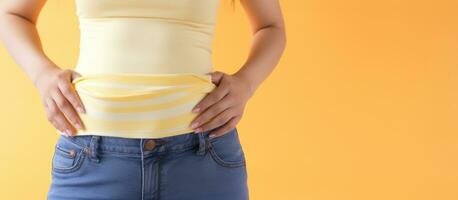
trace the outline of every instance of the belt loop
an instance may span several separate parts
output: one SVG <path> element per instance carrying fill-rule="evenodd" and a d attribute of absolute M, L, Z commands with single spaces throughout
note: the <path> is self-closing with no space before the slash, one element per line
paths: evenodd
<path fill-rule="evenodd" d="M 198 132 L 200 133 L 196 133 L 198 134 L 199 146 L 198 150 L 196 152 L 197 155 L 204 155 L 206 152 L 207 146 L 207 142 L 204 135 L 204 132 Z"/>
<path fill-rule="evenodd" d="M 90 144 L 89 149 L 90 147 L 90 157 L 92 161 L 97 163 L 101 161 L 100 160 L 98 156 L 98 149 L 100 138 L 101 137 L 97 135 L 93 135 L 91 138 Z"/>

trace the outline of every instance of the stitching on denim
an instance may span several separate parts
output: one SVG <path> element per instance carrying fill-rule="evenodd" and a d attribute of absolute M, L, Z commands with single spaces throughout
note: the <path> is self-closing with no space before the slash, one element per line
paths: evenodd
<path fill-rule="evenodd" d="M 63 172 L 70 171 L 77 167 L 79 166 L 77 165 L 80 165 L 82 161 L 82 157 L 86 156 L 83 154 L 85 153 L 80 152 L 78 152 L 82 154 L 80 154 L 73 159 L 75 159 L 75 163 L 72 166 L 68 167 L 56 167 L 55 165 L 51 166 L 54 168 L 52 169 L 58 170 Z"/>
<path fill-rule="evenodd" d="M 69 138 L 64 136 L 61 138 L 63 138 L 68 141 L 82 148 L 89 147 L 84 144 L 82 144 L 75 139 L 73 138 Z"/>
<path fill-rule="evenodd" d="M 214 146 L 210 146 L 209 148 L 209 152 L 210 152 L 212 158 L 219 164 L 224 167 L 238 167 L 243 166 L 247 163 L 246 162 L 244 155 L 242 155 L 243 157 L 244 158 L 240 161 L 229 162 L 227 161 L 222 160 L 217 154 L 213 147 Z"/>
<path fill-rule="evenodd" d="M 102 146 L 99 147 L 99 152 L 107 154 L 123 156 L 128 156 L 137 158 L 140 157 L 140 154 L 138 153 L 122 152 L 116 151 L 112 151 L 108 150 Z M 187 151 L 194 148 L 195 144 L 188 144 L 190 145 L 185 145 L 181 148 L 172 150 L 167 150 L 160 152 L 158 152 L 158 154 L 162 154 L 179 153 L 186 151 Z M 82 148 L 88 147 L 90 147 L 77 141 L 76 139 L 72 138 L 68 138 L 64 136 L 63 138 L 71 143 L 72 143 Z M 148 153 L 150 154 L 145 154 L 145 158 L 149 157 L 155 153 Z M 214 139 L 223 137 L 225 135 L 218 137 L 217 137 Z"/>
<path fill-rule="evenodd" d="M 161 152 L 158 152 L 159 155 L 172 154 L 177 154 L 182 153 L 189 150 L 197 148 L 193 145 L 188 145 L 180 149 L 173 150 L 169 150 Z"/>
<path fill-rule="evenodd" d="M 161 156 L 161 160 L 166 161 L 170 160 L 171 159 L 176 159 L 186 155 L 185 153 L 191 151 L 193 152 L 197 150 L 198 148 L 198 146 L 194 147 L 188 148 L 180 152 L 173 152 L 171 155 L 170 153 L 168 154 L 166 153 L 158 155 Z"/>
<path fill-rule="evenodd" d="M 76 157 L 74 156 L 70 156 L 70 154 L 69 156 L 70 152 L 61 146 L 57 145 L 56 145 L 55 149 L 55 153 L 57 153 L 68 158 L 74 159 Z"/>
<path fill-rule="evenodd" d="M 155 176 L 155 184 L 153 193 L 157 198 L 155 199 L 159 199 L 160 197 L 160 186 L 161 176 L 160 178 L 161 170 L 161 162 L 163 158 L 163 156 L 161 155 L 159 155 L 155 164 L 156 165 L 156 169 L 154 170 Z"/>
<path fill-rule="evenodd" d="M 140 151 L 139 153 L 125 152 L 116 151 L 106 150 L 108 149 L 101 147 L 103 148 L 99 148 L 99 152 L 107 154 L 124 156 L 128 156 L 130 155 L 134 157 L 140 157 Z M 173 150 L 167 150 L 160 152 L 156 152 L 157 153 L 163 155 L 161 154 L 174 153 L 179 153 L 194 148 L 194 145 L 187 145 L 182 148 Z M 155 152 L 151 152 L 147 154 L 145 154 L 146 158 L 148 156 L 150 156 L 155 153 Z M 157 148 L 159 148 L 158 146 Z"/>
<path fill-rule="evenodd" d="M 208 149 L 210 153 L 212 158 L 219 164 L 224 167 L 240 167 L 246 165 L 246 159 L 242 150 L 242 155 L 240 155 L 244 158 L 240 161 L 224 161 L 217 153 L 213 146 L 214 144 L 214 142 L 219 142 L 217 141 L 225 138 L 223 137 L 229 137 L 230 134 L 236 134 L 238 129 L 234 128 L 232 130 L 220 136 L 212 138 L 209 138 L 208 141 L 209 144 Z"/>
<path fill-rule="evenodd" d="M 142 137 L 140 140 L 141 159 L 141 166 L 142 170 L 141 177 L 142 175 L 141 191 L 142 189 L 141 200 L 145 199 L 144 198 L 144 188 L 145 180 L 144 182 L 145 177 L 144 162 L 145 159 L 144 158 L 143 150 L 144 146 L 143 148 L 144 142 L 142 141 L 144 141 Z"/>
<path fill-rule="evenodd" d="M 86 154 L 82 151 L 84 150 L 80 150 L 78 153 L 78 154 L 79 155 L 74 158 L 78 160 L 76 160 L 74 165 L 70 167 L 66 168 L 58 168 L 53 165 L 52 168 L 54 172 L 61 173 L 65 173 L 63 174 L 74 172 L 78 170 L 82 165 L 83 164 L 86 157 Z M 54 160 L 54 155 L 53 158 Z"/>
<path fill-rule="evenodd" d="M 211 138 L 209 136 L 209 141 L 211 142 L 220 140 L 222 138 L 227 137 L 231 134 L 235 134 L 236 129 L 235 128 L 230 131 L 220 136 L 215 137 Z"/>
<path fill-rule="evenodd" d="M 97 152 L 101 153 L 97 155 L 102 156 L 107 156 L 124 157 L 137 158 L 141 158 L 141 154 L 140 153 L 136 154 L 138 153 L 129 153 L 117 152 L 107 151 L 103 151 L 100 150 Z M 146 158 L 148 157 L 146 155 L 150 155 L 152 154 L 145 154 L 145 159 Z"/>

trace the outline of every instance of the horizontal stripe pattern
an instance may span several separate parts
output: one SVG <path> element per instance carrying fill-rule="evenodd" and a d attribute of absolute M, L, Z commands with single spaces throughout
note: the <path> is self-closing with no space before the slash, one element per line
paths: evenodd
<path fill-rule="evenodd" d="M 141 74 L 111 73 L 109 74 L 98 74 L 84 75 L 73 80 L 74 86 L 86 109 L 86 113 L 79 114 L 85 126 L 85 130 L 78 130 L 76 135 L 98 135 L 129 138 L 157 138 L 171 136 L 194 131 L 189 127 L 190 123 L 198 114 L 190 112 L 194 106 L 217 86 L 211 82 L 211 75 L 204 75 L 188 73 L 172 74 Z"/>

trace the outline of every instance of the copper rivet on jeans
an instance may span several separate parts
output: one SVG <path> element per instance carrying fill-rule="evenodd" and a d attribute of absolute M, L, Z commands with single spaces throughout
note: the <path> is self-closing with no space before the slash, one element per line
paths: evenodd
<path fill-rule="evenodd" d="M 74 155 L 75 157 L 75 149 L 74 151 L 73 149 L 69 151 L 69 155 L 73 157 Z"/>
<path fill-rule="evenodd" d="M 89 154 L 89 150 L 86 146 L 83 151 L 85 154 Z"/>
<path fill-rule="evenodd" d="M 145 144 L 144 145 L 145 149 L 148 150 L 153 150 L 155 148 L 156 144 L 157 143 L 153 140 L 147 140 Z"/>

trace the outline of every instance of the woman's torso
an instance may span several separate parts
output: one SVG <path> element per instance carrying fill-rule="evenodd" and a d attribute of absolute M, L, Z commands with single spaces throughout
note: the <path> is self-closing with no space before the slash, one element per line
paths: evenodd
<path fill-rule="evenodd" d="M 192 73 L 203 74 L 212 71 L 212 43 L 219 0 L 128 0 L 76 0 L 80 31 L 80 51 L 78 60 L 75 70 L 83 74 L 106 73 L 145 73 L 149 74 L 180 73 Z"/>
<path fill-rule="evenodd" d="M 136 138 L 157 138 L 187 133 L 193 131 L 189 126 L 190 122 L 198 115 L 191 112 L 192 108 L 203 98 L 216 87 L 207 73 L 212 71 L 212 63 L 211 58 L 213 37 L 218 4 L 218 0 L 77 0 L 77 13 L 80 24 L 80 54 L 75 70 L 83 76 L 72 81 L 84 105 L 87 112 L 80 115 L 86 130 L 78 131 L 77 135 L 99 135 Z"/>

